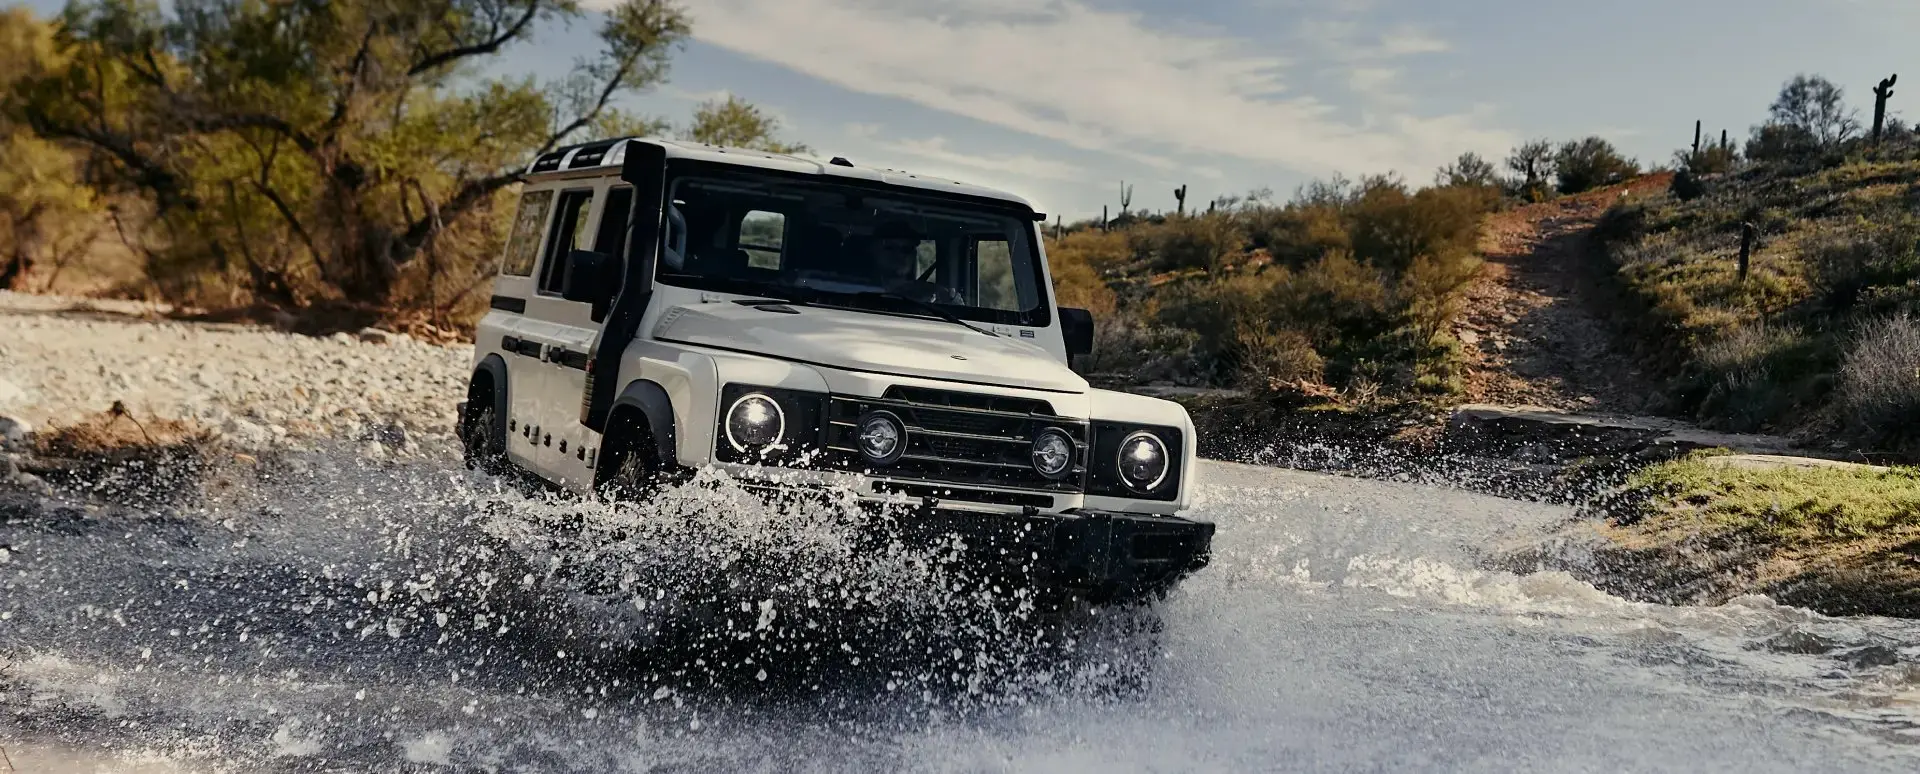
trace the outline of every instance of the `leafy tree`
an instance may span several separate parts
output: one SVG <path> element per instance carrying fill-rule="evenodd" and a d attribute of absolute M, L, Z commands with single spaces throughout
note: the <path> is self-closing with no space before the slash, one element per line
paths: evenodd
<path fill-rule="evenodd" d="M 244 0 L 76 0 L 59 19 L 59 62 L 17 83 L 11 102 L 40 136 L 89 149 L 115 182 L 151 196 L 165 235 L 163 265 L 192 278 L 168 289 L 185 293 L 208 277 L 230 277 L 257 298 L 295 304 L 311 293 L 382 307 L 392 302 L 401 272 L 442 241 L 486 228 L 498 194 L 521 180 L 526 159 L 593 128 L 616 96 L 662 82 L 671 52 L 688 34 L 687 17 L 674 0 L 623 0 L 606 11 L 598 28 L 602 50 L 582 60 L 558 84 L 480 74 L 482 64 L 546 26 L 584 17 L 577 0 L 292 0 L 266 3 Z"/>
<path fill-rule="evenodd" d="M 1518 193 L 1528 198 L 1537 200 L 1544 198 L 1547 192 L 1547 183 L 1555 174 L 1554 164 L 1555 152 L 1551 143 L 1543 138 L 1527 142 L 1513 149 L 1505 163 L 1508 170 L 1517 176 Z"/>
<path fill-rule="evenodd" d="M 1623 157 L 1611 143 L 1600 137 L 1594 136 L 1563 144 L 1554 157 L 1554 166 L 1558 180 L 1558 190 L 1563 194 L 1573 194 L 1624 181 L 1640 173 L 1638 164 Z"/>
<path fill-rule="evenodd" d="M 38 266 L 50 257 L 56 267 L 88 244 L 97 229 L 100 198 L 80 179 L 75 157 L 64 149 L 36 137 L 5 112 L 0 112 L 0 288 L 23 289 Z M 53 31 L 22 7 L 0 11 L 0 91 L 54 59 Z"/>
<path fill-rule="evenodd" d="M 1843 88 L 1820 76 L 1801 74 L 1786 82 L 1770 109 L 1771 123 L 1798 129 L 1811 136 L 1822 146 L 1830 146 L 1850 138 L 1861 129 L 1855 111 L 1845 105 Z"/>
<path fill-rule="evenodd" d="M 1454 163 L 1440 168 L 1436 175 L 1436 185 L 1442 186 L 1481 187 L 1497 187 L 1500 181 L 1495 165 L 1475 153 L 1466 151 Z"/>
<path fill-rule="evenodd" d="M 812 151 L 803 144 L 785 142 L 776 138 L 781 125 L 778 118 L 732 95 L 728 95 L 724 100 L 709 100 L 702 103 L 696 110 L 693 122 L 685 133 L 685 139 L 719 146 L 738 147 L 787 154 L 804 154 Z"/>

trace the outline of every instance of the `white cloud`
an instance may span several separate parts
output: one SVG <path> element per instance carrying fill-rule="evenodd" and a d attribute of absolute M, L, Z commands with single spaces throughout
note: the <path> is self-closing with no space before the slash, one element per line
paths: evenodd
<path fill-rule="evenodd" d="M 1377 52 L 1381 57 L 1400 57 L 1426 54 L 1443 53 L 1451 50 L 1451 44 L 1417 28 L 1402 27 L 1384 35 L 1379 40 Z"/>
<path fill-rule="evenodd" d="M 1086 178 L 1085 170 L 1065 162 L 1024 154 L 969 153 L 954 148 L 947 138 L 940 136 L 917 139 L 912 138 L 890 139 L 882 137 L 880 128 L 871 124 L 852 124 L 847 127 L 848 133 L 867 142 L 880 151 L 915 160 L 915 164 L 907 165 L 910 171 L 955 178 L 966 178 L 966 172 L 953 170 L 970 170 L 990 173 L 995 176 L 1011 176 L 1039 180 L 1074 181 Z"/>
<path fill-rule="evenodd" d="M 955 9 L 933 0 L 707 0 L 694 8 L 694 35 L 732 52 L 781 65 L 855 91 L 892 97 L 1089 150 L 1112 153 L 1165 169 L 1169 153 L 1227 157 L 1282 166 L 1306 174 L 1429 168 L 1465 150 L 1505 148 L 1511 138 L 1483 127 L 1484 110 L 1420 116 L 1393 102 L 1364 111 L 1343 111 L 1327 99 L 1302 92 L 1287 76 L 1294 63 L 1218 31 L 1175 30 L 1134 13 L 1094 9 L 1080 0 L 992 0 Z M 1366 55 L 1375 70 L 1381 58 L 1444 51 L 1445 43 L 1410 29 L 1374 36 Z M 1338 22 L 1326 40 L 1360 35 L 1350 22 Z M 1384 90 L 1392 77 L 1378 73 L 1359 77 Z M 919 148 L 924 153 L 953 152 L 942 145 Z"/>

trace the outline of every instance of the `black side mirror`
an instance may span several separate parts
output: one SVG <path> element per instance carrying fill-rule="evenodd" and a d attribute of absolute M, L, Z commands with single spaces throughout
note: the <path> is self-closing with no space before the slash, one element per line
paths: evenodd
<path fill-rule="evenodd" d="M 600 303 L 611 295 L 614 289 L 606 278 L 607 267 L 611 265 L 611 258 L 605 254 L 593 251 L 575 249 L 567 255 L 562 284 L 562 296 L 566 301 Z"/>
<path fill-rule="evenodd" d="M 1094 345 L 1094 322 L 1091 312 L 1085 309 L 1062 307 L 1058 309 L 1066 351 L 1070 358 L 1091 353 Z"/>

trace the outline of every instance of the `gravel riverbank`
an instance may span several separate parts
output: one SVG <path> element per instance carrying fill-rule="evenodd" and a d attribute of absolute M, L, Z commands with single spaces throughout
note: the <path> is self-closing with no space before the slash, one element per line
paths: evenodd
<path fill-rule="evenodd" d="M 305 336 L 258 326 L 180 322 L 164 318 L 155 307 L 132 302 L 82 300 L 0 292 L 0 414 L 17 417 L 41 427 L 72 422 L 104 411 L 119 400 L 138 418 L 154 417 L 192 421 L 219 432 L 231 443 L 245 448 L 310 438 L 381 439 L 386 448 L 408 451 L 427 439 L 449 437 L 472 355 L 471 345 L 443 346 L 424 343 L 396 334 Z"/>

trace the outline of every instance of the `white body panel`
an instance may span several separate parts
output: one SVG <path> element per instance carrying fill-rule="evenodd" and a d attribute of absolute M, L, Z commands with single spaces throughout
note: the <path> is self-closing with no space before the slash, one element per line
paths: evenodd
<path fill-rule="evenodd" d="M 1079 508 L 1169 514 L 1184 510 L 1196 482 L 1194 426 L 1183 407 L 1170 401 L 1095 389 L 1070 369 L 1059 314 L 1050 314 L 1047 327 L 973 324 L 1001 335 L 992 337 L 940 319 L 803 305 L 797 314 L 781 314 L 733 302 L 748 297 L 656 284 L 637 337 L 617 359 L 601 352 L 599 368 L 612 373 L 622 387 L 641 380 L 658 384 L 670 399 L 675 427 L 675 463 L 690 468 L 718 465 L 743 475 L 777 475 L 788 480 L 831 480 L 853 486 L 864 497 L 875 497 L 872 480 L 857 474 L 763 468 L 717 463 L 714 454 L 721 387 L 734 382 L 846 396 L 879 397 L 895 385 L 1046 400 L 1059 417 L 1178 428 L 1182 435 L 1178 495 L 1172 501 L 1056 493 L 1049 513 Z M 497 355 L 508 369 L 509 421 L 507 452 L 511 461 L 567 489 L 588 491 L 602 438 L 579 421 L 585 372 L 503 348 L 508 337 L 578 352 L 588 351 L 598 331 L 587 304 L 569 302 L 538 287 L 550 261 L 565 254 L 544 243 L 554 232 L 551 213 L 539 228 L 543 240 L 532 276 L 501 275 L 495 284 L 495 296 L 526 301 L 523 314 L 497 308 L 481 320 L 476 337 L 475 365 Z M 899 173 L 828 165 L 787 156 L 664 142 L 670 157 L 701 158 L 763 168 L 878 181 L 915 188 L 1026 203 L 1017 197 L 978 187 Z M 584 233 L 597 233 L 609 189 L 621 185 L 616 160 L 611 167 L 534 176 L 522 193 L 594 191 Z M 987 511 L 1018 511 L 1018 507 L 953 501 L 942 506 Z M 1042 251 L 1041 264 L 1047 288 L 1052 285 Z M 1031 232 L 1035 245 L 1043 245 L 1037 227 Z"/>

